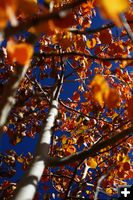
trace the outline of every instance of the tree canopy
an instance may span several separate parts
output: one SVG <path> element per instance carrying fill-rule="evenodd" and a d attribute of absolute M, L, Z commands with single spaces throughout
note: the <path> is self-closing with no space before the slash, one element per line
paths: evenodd
<path fill-rule="evenodd" d="M 0 0 L 0 134 L 1 146 L 10 147 L 0 153 L 0 199 L 5 200 L 16 200 L 89 199 L 106 199 L 113 196 L 118 196 L 117 189 L 119 185 L 133 184 L 133 167 L 132 163 L 133 143 L 133 69 L 133 2 L 130 0 L 114 0 L 110 1 L 106 0 L 48 0 L 42 1 L 32 0 Z M 24 152 L 25 145 L 28 145 L 29 152 Z M 7 145 L 2 142 L 4 137 L 7 139 Z"/>

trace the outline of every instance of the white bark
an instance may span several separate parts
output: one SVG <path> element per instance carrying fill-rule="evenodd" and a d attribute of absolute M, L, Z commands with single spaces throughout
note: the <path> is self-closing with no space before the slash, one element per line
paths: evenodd
<path fill-rule="evenodd" d="M 89 167 L 86 162 L 85 160 L 85 165 L 83 173 L 81 179 L 81 184 L 86 177 L 88 172 L 88 171 L 90 167 Z M 77 193 L 76 196 L 78 199 L 81 195 L 82 191 L 82 185 L 81 187 Z"/>
<path fill-rule="evenodd" d="M 52 133 L 52 129 L 54 125 L 55 120 L 58 113 L 58 102 L 57 100 L 53 100 L 52 103 L 51 108 L 50 110 L 44 127 L 43 132 L 38 145 L 35 157 L 33 160 L 33 162 L 30 167 L 28 171 L 24 177 L 22 181 L 21 181 L 15 196 L 14 199 L 15 200 L 32 200 L 34 197 L 38 183 L 40 180 L 44 170 L 47 163 L 47 160 L 49 148 L 51 140 Z"/>
<path fill-rule="evenodd" d="M 100 191 L 100 186 L 103 180 L 106 178 L 107 174 L 103 175 L 102 175 L 98 181 L 95 194 L 94 199 L 94 200 L 98 200 L 98 195 Z"/>
<path fill-rule="evenodd" d="M 16 72 L 14 72 L 14 73 L 8 82 L 4 89 L 4 92 L 1 100 L 0 107 L 0 127 L 2 127 L 6 122 L 8 116 L 10 112 L 16 101 L 15 98 L 16 93 L 18 88 L 21 81 L 24 77 L 28 68 L 27 64 L 26 66 L 19 66 L 16 68 Z"/>

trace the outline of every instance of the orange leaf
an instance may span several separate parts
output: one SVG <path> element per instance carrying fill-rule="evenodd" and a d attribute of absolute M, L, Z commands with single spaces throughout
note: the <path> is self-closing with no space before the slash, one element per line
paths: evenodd
<path fill-rule="evenodd" d="M 67 139 L 66 135 L 63 135 L 62 138 L 62 143 L 63 145 L 67 143 Z"/>
<path fill-rule="evenodd" d="M 89 160 L 88 158 L 87 165 L 91 168 L 96 168 L 97 167 L 97 163 L 95 158 L 90 158 Z"/>
<path fill-rule="evenodd" d="M 108 44 L 112 42 L 111 31 L 108 30 L 110 29 L 104 29 L 106 30 L 102 30 L 99 34 L 99 38 L 102 44 Z"/>
<path fill-rule="evenodd" d="M 80 101 L 80 94 L 76 91 L 75 91 L 72 98 L 73 98 L 74 101 Z"/>
<path fill-rule="evenodd" d="M 115 108 L 118 104 L 120 100 L 120 98 L 118 92 L 114 89 L 110 89 L 110 90 L 109 94 L 106 100 L 105 101 L 106 104 L 108 108 Z"/>
<path fill-rule="evenodd" d="M 99 4 L 103 17 L 105 17 L 105 18 L 113 20 L 116 25 L 118 26 L 122 26 L 121 21 L 119 17 L 119 14 L 124 12 L 128 10 L 129 6 L 129 1 L 127 0 L 110 0 L 112 1 L 106 0 L 97 0 L 98 5 Z"/>
<path fill-rule="evenodd" d="M 93 95 L 96 101 L 103 107 L 105 99 L 107 99 L 107 98 L 109 94 L 110 89 L 108 84 L 106 80 L 105 81 L 104 77 L 98 74 L 99 75 L 96 75 L 91 83 Z"/>
<path fill-rule="evenodd" d="M 12 62 L 17 62 L 22 65 L 30 64 L 29 63 L 29 62 L 33 54 L 33 46 L 29 44 L 23 43 L 16 44 L 14 41 L 9 41 L 7 44 L 7 50 L 9 54 L 9 56 Z"/>
<path fill-rule="evenodd" d="M 68 156 L 69 155 L 76 152 L 76 148 L 72 145 L 69 145 L 65 150 L 65 152 Z"/>
<path fill-rule="evenodd" d="M 106 193 L 110 195 L 113 193 L 112 189 L 110 188 L 106 188 Z"/>

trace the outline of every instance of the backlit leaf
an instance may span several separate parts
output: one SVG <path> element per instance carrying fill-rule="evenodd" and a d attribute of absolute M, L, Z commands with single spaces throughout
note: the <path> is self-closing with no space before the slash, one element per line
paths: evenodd
<path fill-rule="evenodd" d="M 97 2 L 99 5 L 103 16 L 106 18 L 113 20 L 114 22 L 117 26 L 121 26 L 122 25 L 119 17 L 119 14 L 128 10 L 129 6 L 129 1 L 127 0 L 110 0 L 112 1 L 104 0 L 97 0 Z"/>
<path fill-rule="evenodd" d="M 86 44 L 88 48 L 94 48 L 96 44 L 96 39 L 94 38 L 90 39 L 92 40 L 87 40 Z"/>
<path fill-rule="evenodd" d="M 88 158 L 87 165 L 91 168 L 96 168 L 97 167 L 97 163 L 95 158 L 90 158 L 89 160 Z"/>
<path fill-rule="evenodd" d="M 17 160 L 18 162 L 23 163 L 24 160 L 21 155 L 17 158 Z"/>
<path fill-rule="evenodd" d="M 91 83 L 93 95 L 96 101 L 103 107 L 105 99 L 107 99 L 107 98 L 109 94 L 110 89 L 108 84 L 104 77 L 98 74 L 99 75 L 96 75 Z"/>
<path fill-rule="evenodd" d="M 75 146 L 71 145 L 69 145 L 66 149 L 65 151 L 66 155 L 69 155 L 76 152 L 76 150 Z"/>
<path fill-rule="evenodd" d="M 111 188 L 107 188 L 106 190 L 106 194 L 107 192 L 110 196 L 111 195 L 113 191 L 112 190 Z"/>
<path fill-rule="evenodd" d="M 108 108 L 115 108 L 118 104 L 120 100 L 119 94 L 117 90 L 113 89 L 110 89 L 109 94 L 105 102 Z"/>
<path fill-rule="evenodd" d="M 23 43 L 19 43 L 17 44 L 13 41 L 9 41 L 7 44 L 7 50 L 9 54 L 9 56 L 12 62 L 17 62 L 22 65 L 24 65 L 28 64 L 33 54 L 33 46 L 29 44 Z"/>

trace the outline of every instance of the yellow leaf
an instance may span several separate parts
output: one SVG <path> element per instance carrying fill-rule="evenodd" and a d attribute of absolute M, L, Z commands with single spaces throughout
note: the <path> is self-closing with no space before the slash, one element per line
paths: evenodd
<path fill-rule="evenodd" d="M 62 143 L 63 145 L 67 143 L 67 138 L 65 134 L 62 138 Z"/>
<path fill-rule="evenodd" d="M 112 189 L 111 188 L 107 188 L 106 190 L 106 194 L 107 192 L 110 196 L 112 193 Z"/>
<path fill-rule="evenodd" d="M 95 158 L 90 158 L 89 160 L 88 158 L 87 165 L 91 168 L 96 168 L 97 167 L 97 163 Z"/>
<path fill-rule="evenodd" d="M 107 99 L 107 98 L 109 94 L 110 89 L 108 84 L 106 80 L 105 81 L 104 77 L 98 74 L 99 75 L 96 75 L 91 83 L 93 95 L 95 100 L 103 107 L 105 99 Z"/>
<path fill-rule="evenodd" d="M 128 155 L 125 155 L 122 162 L 124 163 L 125 162 L 130 162 L 130 159 Z"/>
<path fill-rule="evenodd" d="M 88 48 L 94 48 L 96 44 L 96 39 L 94 38 L 91 39 L 93 40 L 87 40 L 86 44 Z"/>
<path fill-rule="evenodd" d="M 111 19 L 117 26 L 121 26 L 122 25 L 119 17 L 119 14 L 125 12 L 127 9 L 128 11 L 129 5 L 129 1 L 127 0 L 97 0 L 98 5 L 99 4 L 102 14 L 105 18 Z"/>
<path fill-rule="evenodd" d="M 20 155 L 17 159 L 18 162 L 23 163 L 24 159 L 23 160 L 22 155 Z"/>
<path fill-rule="evenodd" d="M 91 194 L 91 191 L 87 190 L 86 189 L 86 194 Z"/>
<path fill-rule="evenodd" d="M 15 143 L 16 142 L 17 145 L 20 141 L 21 143 L 21 138 L 17 136 L 16 139 Z"/>
<path fill-rule="evenodd" d="M 69 155 L 76 152 L 76 149 L 74 145 L 69 145 L 65 150 L 66 154 Z"/>
<path fill-rule="evenodd" d="M 122 154 L 119 153 L 117 156 L 117 161 L 120 162 L 124 163 L 125 162 L 130 162 L 130 159 L 128 155 Z"/>

